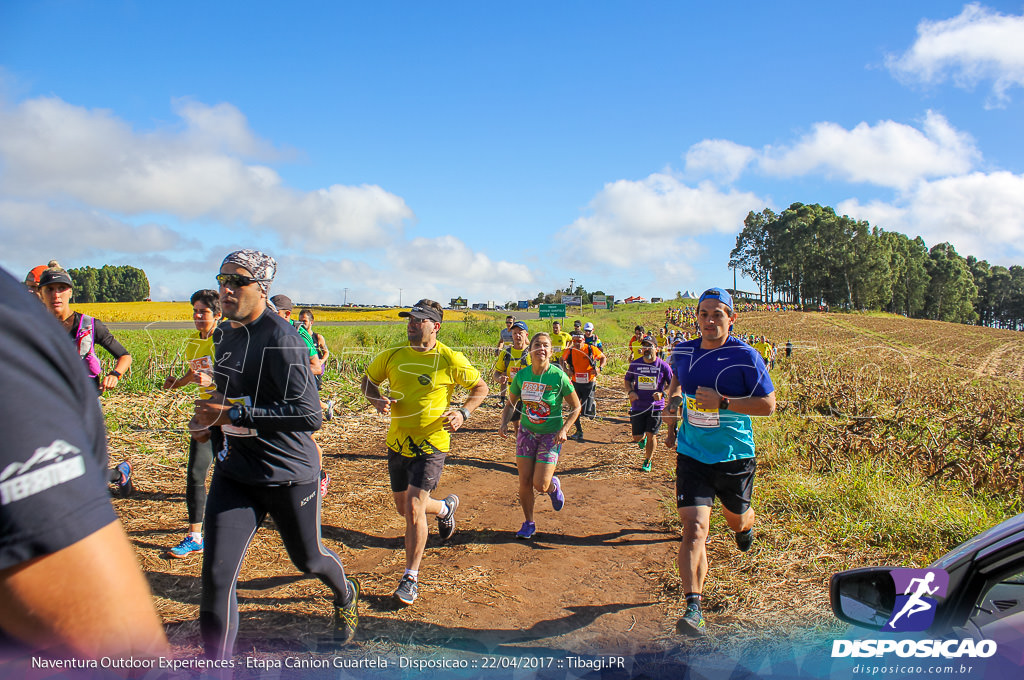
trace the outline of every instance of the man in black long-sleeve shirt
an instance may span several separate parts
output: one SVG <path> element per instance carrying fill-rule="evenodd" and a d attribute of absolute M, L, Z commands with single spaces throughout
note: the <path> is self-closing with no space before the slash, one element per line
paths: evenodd
<path fill-rule="evenodd" d="M 219 424 L 225 437 L 225 446 L 217 455 L 206 509 L 200 628 L 207 657 L 230 658 L 238 626 L 236 582 L 248 545 L 266 514 L 273 518 L 292 561 L 301 572 L 317 575 L 335 594 L 335 638 L 345 643 L 353 637 L 357 624 L 358 583 L 346 577 L 340 558 L 322 544 L 320 534 L 319 459 L 311 434 L 321 427 L 321 408 L 308 360 L 308 349 L 293 327 L 267 308 L 267 293 L 277 267 L 272 257 L 251 249 L 230 253 L 222 263 L 218 277 L 223 315 L 233 323 L 222 324 L 215 333 L 215 380 L 217 391 L 209 400 L 198 401 L 190 428 L 202 437 L 204 429 Z"/>

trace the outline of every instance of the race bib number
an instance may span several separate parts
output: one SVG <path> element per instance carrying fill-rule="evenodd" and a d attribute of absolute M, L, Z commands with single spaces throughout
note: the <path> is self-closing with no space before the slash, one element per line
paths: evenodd
<path fill-rule="evenodd" d="M 192 372 L 197 374 L 202 373 L 213 374 L 213 359 L 209 356 L 201 356 L 203 357 L 198 357 L 189 361 L 189 365 Z"/>
<path fill-rule="evenodd" d="M 579 383 L 590 383 L 590 374 L 587 372 L 575 372 L 574 382 Z"/>
<path fill-rule="evenodd" d="M 521 397 L 522 401 L 535 402 L 541 402 L 543 399 L 543 395 L 545 390 L 545 386 L 543 383 L 535 382 L 524 382 L 522 386 Z"/>
<path fill-rule="evenodd" d="M 509 378 L 513 378 L 519 370 L 520 370 L 521 366 L 517 364 L 513 365 L 510 365 L 508 370 Z"/>
<path fill-rule="evenodd" d="M 656 389 L 657 385 L 655 377 L 651 376 L 638 376 L 638 389 L 652 391 Z"/>
<path fill-rule="evenodd" d="M 255 437 L 259 435 L 255 429 L 232 425 L 223 425 L 221 428 L 223 434 L 238 437 Z M 242 397 L 232 398 L 227 399 L 228 403 L 235 405 L 251 406 L 251 399 L 247 396 Z"/>
<path fill-rule="evenodd" d="M 711 409 L 698 409 L 695 397 L 686 396 L 686 402 L 687 420 L 689 424 L 695 427 L 706 428 L 717 428 L 720 424 L 719 411 L 717 408 Z"/>

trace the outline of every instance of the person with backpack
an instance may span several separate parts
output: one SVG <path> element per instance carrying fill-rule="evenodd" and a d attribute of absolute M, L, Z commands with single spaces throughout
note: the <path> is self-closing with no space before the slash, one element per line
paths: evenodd
<path fill-rule="evenodd" d="M 523 368 L 529 366 L 529 353 L 527 349 L 528 335 L 528 325 L 522 321 L 515 321 L 511 328 L 512 344 L 500 350 L 493 368 L 493 380 L 499 383 L 502 395 L 506 393 L 508 387 L 514 379 L 517 372 Z M 517 406 L 512 413 L 511 421 L 517 429 L 521 416 L 521 410 Z M 502 403 L 504 409 L 504 399 Z"/>
<path fill-rule="evenodd" d="M 71 310 L 70 303 L 73 293 L 73 282 L 67 271 L 60 267 L 59 263 L 53 259 L 39 277 L 38 294 L 47 310 L 54 316 L 70 336 L 85 367 L 86 372 L 99 394 L 117 387 L 122 377 L 132 364 L 132 358 L 129 352 L 121 345 L 100 320 Z M 133 490 L 132 467 L 126 459 L 108 471 L 110 483 L 115 485 L 120 496 L 129 496 Z M 113 368 L 103 376 L 101 363 L 95 351 L 97 345 L 104 348 L 116 360 Z"/>
<path fill-rule="evenodd" d="M 594 345 L 586 344 L 583 331 L 574 331 L 572 333 L 572 342 L 570 347 L 563 352 L 562 359 L 566 372 L 572 381 L 577 395 L 582 405 L 581 418 L 577 419 L 575 423 L 576 431 L 571 438 L 578 442 L 583 440 L 582 415 L 592 418 L 596 417 L 596 403 L 594 397 L 594 390 L 596 386 L 596 379 L 607 360 L 603 352 Z"/>
<path fill-rule="evenodd" d="M 89 376 L 95 383 L 99 393 L 115 388 L 132 363 L 132 356 L 114 337 L 101 320 L 71 310 L 70 303 L 73 293 L 73 283 L 69 274 L 55 261 L 51 261 L 50 265 L 39 277 L 39 293 L 47 309 L 63 326 L 73 340 L 84 363 Z M 96 345 L 104 348 L 116 361 L 114 368 L 103 375 L 100 361 L 95 352 Z"/>

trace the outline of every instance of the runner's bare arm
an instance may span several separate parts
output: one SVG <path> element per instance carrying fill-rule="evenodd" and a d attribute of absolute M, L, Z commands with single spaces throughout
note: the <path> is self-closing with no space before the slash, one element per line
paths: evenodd
<path fill-rule="evenodd" d="M 373 383 L 365 373 L 361 380 L 361 388 L 362 392 L 379 413 L 386 415 L 390 412 L 391 403 L 397 403 L 396 400 L 385 398 L 381 396 L 378 385 Z"/>
<path fill-rule="evenodd" d="M 664 411 L 664 420 L 667 431 L 665 443 L 668 448 L 674 448 L 676 441 L 676 433 L 678 425 L 679 406 L 673 407 L 673 401 L 681 397 L 682 393 L 681 387 L 674 373 L 665 394 L 666 404 Z"/>
<path fill-rule="evenodd" d="M 509 432 L 509 426 L 514 409 L 516 405 L 519 401 L 519 397 L 515 394 L 509 393 L 508 398 L 502 410 L 499 428 L 499 434 L 504 438 Z"/>
<path fill-rule="evenodd" d="M 446 422 L 445 426 L 451 433 L 457 430 L 466 422 L 462 410 L 472 413 L 483 401 L 488 393 L 488 389 L 486 384 L 481 377 L 473 386 L 470 390 L 470 394 L 460 409 L 456 409 L 448 410 L 443 416 Z"/>
<path fill-rule="evenodd" d="M 729 399 L 728 411 L 754 416 L 770 416 L 775 410 L 776 401 L 774 391 L 763 397 L 730 397 L 726 395 L 722 395 L 713 389 L 705 387 L 698 387 L 695 396 L 699 408 L 718 408 L 723 396 Z"/>
<path fill-rule="evenodd" d="M 557 434 L 555 444 L 561 444 L 566 442 L 568 438 L 568 432 L 580 416 L 581 410 L 581 403 L 579 397 L 574 390 L 568 393 L 564 400 L 568 403 L 569 409 L 564 415 L 564 424 Z"/>
<path fill-rule="evenodd" d="M 61 550 L 0 571 L 0 629 L 38 648 L 63 648 L 78 656 L 95 659 L 103 657 L 154 657 L 166 655 L 169 650 L 161 622 L 154 608 L 149 587 L 141 571 L 132 547 L 119 523 L 115 521 Z"/>
<path fill-rule="evenodd" d="M 322 375 L 324 368 L 323 364 L 319 356 L 315 354 L 310 356 L 310 367 L 313 375 Z"/>
<path fill-rule="evenodd" d="M 117 359 L 113 370 L 122 376 L 128 371 L 132 363 L 132 356 L 129 354 L 125 354 Z M 103 379 L 101 384 L 103 390 L 114 389 L 119 382 L 120 377 L 109 372 Z"/>

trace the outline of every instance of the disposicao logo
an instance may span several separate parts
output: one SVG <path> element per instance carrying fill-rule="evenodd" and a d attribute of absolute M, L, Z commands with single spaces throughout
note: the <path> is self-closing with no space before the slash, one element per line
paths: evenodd
<path fill-rule="evenodd" d="M 890 574 L 894 581 L 896 597 L 892 613 L 881 632 L 917 632 L 927 630 L 934 621 L 938 602 L 948 594 L 949 574 L 942 569 L 892 569 Z M 888 654 L 895 654 L 900 657 L 935 658 L 989 658 L 997 652 L 997 643 L 991 640 L 955 639 L 859 639 L 855 640 L 834 640 L 831 657 L 882 657 Z"/>
<path fill-rule="evenodd" d="M 890 573 L 894 581 L 896 597 L 892 615 L 883 628 L 886 631 L 909 632 L 923 631 L 930 627 L 934 620 L 938 600 L 946 596 L 949 582 L 949 574 L 941 569 L 893 569 Z"/>

